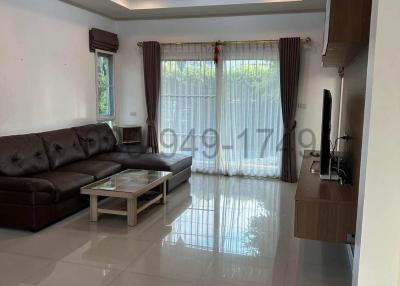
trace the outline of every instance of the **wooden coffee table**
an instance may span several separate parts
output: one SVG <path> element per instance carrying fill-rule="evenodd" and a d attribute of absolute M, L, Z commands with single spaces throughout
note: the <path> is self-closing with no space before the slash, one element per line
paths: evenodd
<path fill-rule="evenodd" d="M 170 172 L 147 170 L 142 170 L 128 169 L 112 176 L 92 183 L 81 188 L 81 194 L 90 195 L 90 221 L 97 221 L 99 213 L 127 216 L 127 223 L 129 226 L 133 226 L 137 225 L 137 218 L 138 214 L 153 204 L 161 202 L 161 203 L 166 204 L 166 181 L 172 177 L 172 173 Z M 119 198 L 127 201 L 121 206 L 121 204 L 110 204 L 114 207 L 108 208 L 98 207 L 98 196 L 113 198 Z M 138 203 L 138 198 L 148 192 L 161 185 L 162 185 L 162 191 L 152 199 L 144 202 L 140 206 Z"/>

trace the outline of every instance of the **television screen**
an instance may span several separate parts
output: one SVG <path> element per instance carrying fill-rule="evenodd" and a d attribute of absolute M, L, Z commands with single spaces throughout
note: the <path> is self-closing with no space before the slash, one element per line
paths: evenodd
<path fill-rule="evenodd" d="M 330 142 L 331 122 L 332 98 L 331 94 L 329 90 L 324 90 L 323 97 L 322 123 L 321 136 L 320 159 L 320 175 L 325 175 L 329 174 L 329 170 L 330 166 L 329 167 L 330 155 L 330 148 L 331 140 Z"/>

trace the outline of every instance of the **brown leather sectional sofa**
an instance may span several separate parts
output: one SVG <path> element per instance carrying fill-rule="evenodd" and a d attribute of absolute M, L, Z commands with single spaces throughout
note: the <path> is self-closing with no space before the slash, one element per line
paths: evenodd
<path fill-rule="evenodd" d="M 112 131 L 107 124 L 92 124 L 73 128 L 33 134 L 0 137 L 0 226 L 21 228 L 36 231 L 68 215 L 88 206 L 88 197 L 80 194 L 80 187 L 99 179 L 106 177 L 128 168 L 159 170 L 173 172 L 173 178 L 168 181 L 168 192 L 191 177 L 192 157 L 175 154 L 155 154 L 147 153 L 144 147 L 137 145 L 117 145 L 117 141 Z"/>

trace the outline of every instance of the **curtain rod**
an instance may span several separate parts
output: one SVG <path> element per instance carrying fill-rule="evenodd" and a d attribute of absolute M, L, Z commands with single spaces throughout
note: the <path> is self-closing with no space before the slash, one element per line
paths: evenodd
<path fill-rule="evenodd" d="M 226 41 L 206 42 L 184 42 L 164 43 L 160 43 L 160 45 L 187 45 L 204 44 L 208 44 L 213 45 L 217 42 L 221 45 L 232 44 L 251 43 L 275 43 L 279 42 L 279 38 L 274 40 L 257 40 L 237 41 Z M 307 38 L 301 38 L 301 42 L 305 44 L 306 44 L 312 41 L 310 37 L 305 37 Z M 143 42 L 138 42 L 137 44 L 138 48 L 143 46 Z"/>

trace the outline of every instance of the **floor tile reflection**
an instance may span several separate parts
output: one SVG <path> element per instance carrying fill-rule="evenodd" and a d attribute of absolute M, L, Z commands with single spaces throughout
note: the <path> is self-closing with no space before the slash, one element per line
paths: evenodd
<path fill-rule="evenodd" d="M 29 277 L 52 263 L 52 261 L 50 260 L 19 255 L 16 254 L 0 253 L 0 286 L 8 286 L 19 285 L 24 279 Z"/>
<path fill-rule="evenodd" d="M 109 284 L 119 273 L 112 269 L 108 270 L 93 267 L 70 263 L 62 262 L 58 262 L 45 268 L 32 275 L 32 276 L 24 281 L 21 285 L 26 286 L 34 286 L 32 285 L 41 286 L 72 286 L 93 285 L 104 286 Z"/>
<path fill-rule="evenodd" d="M 103 214 L 97 223 L 89 222 L 87 209 L 37 233 L 6 229 L 0 229 L 0 285 L 133 285 L 216 285 L 311 286 L 351 285 L 351 275 L 346 248 L 342 245 L 296 239 L 293 235 L 294 201 L 295 185 L 272 180 L 194 174 L 188 183 L 184 184 L 169 194 L 167 205 L 154 206 L 139 216 L 139 224 L 135 227 L 127 227 L 125 218 Z"/>

